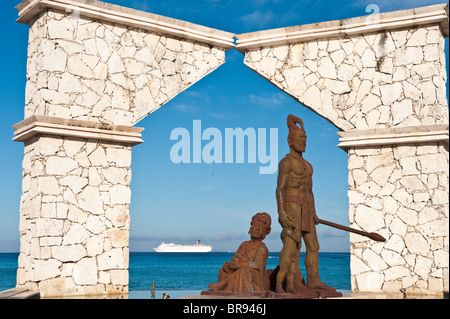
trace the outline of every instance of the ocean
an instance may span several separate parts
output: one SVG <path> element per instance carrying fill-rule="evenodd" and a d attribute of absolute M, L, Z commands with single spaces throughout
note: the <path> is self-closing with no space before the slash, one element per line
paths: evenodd
<path fill-rule="evenodd" d="M 224 252 L 198 253 L 167 253 L 145 252 L 131 252 L 129 268 L 129 291 L 149 291 L 154 281 L 157 291 L 196 291 L 207 290 L 210 283 L 217 282 L 218 272 L 224 262 L 230 260 L 234 253 Z M 322 281 L 340 291 L 351 291 L 350 274 L 350 253 L 320 252 L 319 257 L 320 275 Z M 18 253 L 0 253 L 0 291 L 6 290 L 15 287 Z M 269 253 L 266 269 L 275 269 L 279 262 L 278 252 Z M 301 266 L 302 274 L 307 275 L 303 264 L 304 253 L 302 255 Z"/>

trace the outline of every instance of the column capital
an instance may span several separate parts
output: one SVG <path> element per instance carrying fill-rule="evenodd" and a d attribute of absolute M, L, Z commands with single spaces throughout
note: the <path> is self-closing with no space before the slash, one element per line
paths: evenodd
<path fill-rule="evenodd" d="M 145 129 L 136 127 L 107 124 L 89 121 L 68 119 L 34 115 L 12 126 L 15 131 L 13 141 L 23 142 L 38 134 L 54 135 L 77 138 L 92 139 L 127 144 L 134 146 L 144 142 L 141 138 L 141 132 Z"/>
<path fill-rule="evenodd" d="M 345 150 L 351 147 L 367 147 L 383 145 L 391 145 L 434 142 L 443 142 L 449 145 L 449 127 L 448 123 L 443 125 L 439 125 L 415 127 L 406 127 L 383 129 L 376 129 L 360 131 L 342 132 L 337 133 L 340 137 L 338 147 L 339 147 Z"/>

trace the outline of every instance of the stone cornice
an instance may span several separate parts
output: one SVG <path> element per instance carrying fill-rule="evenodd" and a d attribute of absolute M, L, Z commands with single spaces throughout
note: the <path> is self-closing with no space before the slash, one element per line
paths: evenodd
<path fill-rule="evenodd" d="M 93 0 L 26 0 L 15 7 L 19 10 L 19 18 L 16 22 L 27 24 L 38 14 L 44 9 L 49 8 L 99 20 L 111 22 L 142 29 L 209 44 L 227 49 L 234 48 L 234 34 L 203 26 L 158 15 L 133 9 Z"/>
<path fill-rule="evenodd" d="M 144 129 L 142 128 L 104 124 L 87 121 L 75 120 L 41 116 L 32 116 L 13 126 L 15 130 L 13 141 L 23 142 L 38 134 L 55 135 L 59 136 L 99 140 L 133 145 L 142 144 L 141 133 Z"/>
<path fill-rule="evenodd" d="M 411 144 L 435 142 L 441 142 L 449 144 L 449 124 L 440 125 L 425 127 L 416 127 L 398 128 L 382 129 L 348 132 L 339 132 L 338 135 L 342 137 L 339 140 L 338 148 L 346 149 L 354 147 L 358 148 L 385 145 Z"/>
<path fill-rule="evenodd" d="M 381 31 L 382 30 L 390 30 L 435 23 L 440 25 L 445 37 L 449 37 L 449 16 L 447 4 L 440 4 L 430 6 L 371 15 L 346 19 L 282 28 L 237 35 L 237 49 L 242 52 L 256 48 L 274 46 L 296 42 L 301 42 L 314 39 L 340 37 L 347 35 L 355 35 Z"/>

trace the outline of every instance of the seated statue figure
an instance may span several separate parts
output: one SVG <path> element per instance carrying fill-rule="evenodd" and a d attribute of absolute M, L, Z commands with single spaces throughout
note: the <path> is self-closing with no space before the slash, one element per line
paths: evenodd
<path fill-rule="evenodd" d="M 266 213 L 257 213 L 252 218 L 249 232 L 251 239 L 242 243 L 235 254 L 230 261 L 225 262 L 219 271 L 217 283 L 213 283 L 208 286 L 212 291 L 219 292 L 247 293 L 268 291 L 270 288 L 270 282 L 268 273 L 266 271 L 266 263 L 268 255 L 268 249 L 262 240 L 271 232 L 271 217 Z"/>

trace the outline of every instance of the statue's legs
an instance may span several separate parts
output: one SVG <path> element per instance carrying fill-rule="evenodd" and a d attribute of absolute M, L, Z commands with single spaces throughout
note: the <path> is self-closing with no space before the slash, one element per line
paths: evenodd
<path fill-rule="evenodd" d="M 292 218 L 292 228 L 283 228 L 281 235 L 283 246 L 282 250 L 280 252 L 280 268 L 277 275 L 276 286 L 276 291 L 280 293 L 288 292 L 292 293 L 298 291 L 295 287 L 295 279 L 299 271 L 299 260 L 301 244 L 301 207 L 299 204 L 292 202 L 286 202 L 286 210 Z M 283 288 L 284 279 L 286 282 L 286 292 Z"/>
<path fill-rule="evenodd" d="M 297 250 L 300 251 L 300 245 L 296 242 L 289 236 L 287 236 L 285 231 L 283 230 L 281 235 L 283 243 L 283 247 L 279 255 L 280 260 L 279 263 L 279 271 L 276 278 L 276 291 L 279 293 L 291 292 L 295 292 L 294 281 L 294 277 L 296 270 L 296 262 Z M 283 284 L 286 279 L 286 292 L 283 288 Z"/>
<path fill-rule="evenodd" d="M 306 247 L 305 264 L 307 272 L 307 287 L 311 289 L 334 289 L 320 281 L 319 274 L 319 248 L 320 248 L 317 236 L 316 229 L 315 225 L 313 220 L 311 220 L 311 232 L 303 234 L 303 238 Z"/>

